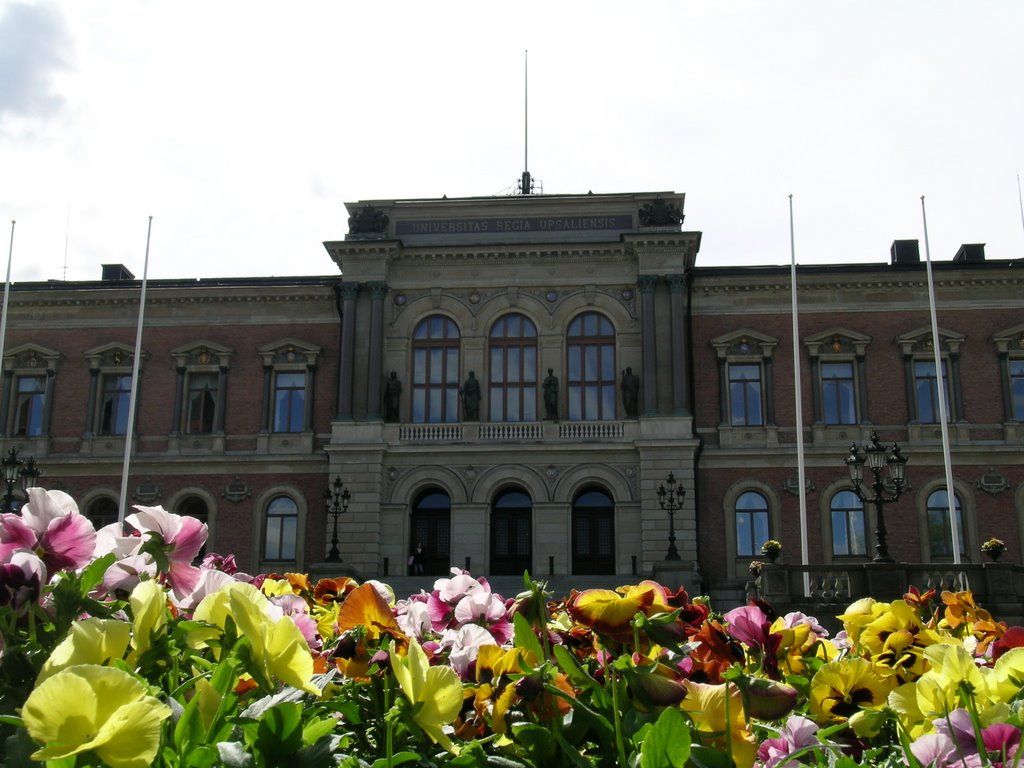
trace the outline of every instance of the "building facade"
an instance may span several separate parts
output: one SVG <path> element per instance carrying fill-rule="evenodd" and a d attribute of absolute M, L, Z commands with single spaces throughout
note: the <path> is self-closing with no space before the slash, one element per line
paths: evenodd
<path fill-rule="evenodd" d="M 349 233 L 324 245 L 336 271 L 327 277 L 149 281 L 129 484 L 130 501 L 203 516 L 211 526 L 210 551 L 234 552 L 248 570 L 311 569 L 324 558 L 336 528 L 342 561 L 361 576 L 404 575 L 411 548 L 423 544 L 427 573 L 445 573 L 452 564 L 484 574 L 627 578 L 654 573 L 721 596 L 738 595 L 764 540 L 782 540 L 784 561 L 800 562 L 803 528 L 810 562 L 848 564 L 871 560 L 876 513 L 852 495 L 844 461 L 851 447 L 876 433 L 908 455 L 908 490 L 886 510 L 890 552 L 900 561 L 944 564 L 953 558 L 937 398 L 947 405 L 961 558 L 979 562 L 982 540 L 997 535 L 1009 546 L 1005 558 L 1019 563 L 1024 542 L 1024 314 L 1019 260 L 986 260 L 983 246 L 964 246 L 953 259 L 934 263 L 942 371 L 936 376 L 925 267 L 912 241 L 897 241 L 887 263 L 799 268 L 799 364 L 806 471 L 806 523 L 801 525 L 789 267 L 699 267 L 700 233 L 683 229 L 684 195 L 663 193 L 364 201 L 348 204 Z M 139 308 L 139 282 L 115 273 L 107 281 L 15 284 L 11 293 L 0 417 L 3 444 L 43 465 L 42 486 L 65 488 L 98 523 L 116 519 Z M 351 501 L 336 519 L 327 514 L 323 494 L 334 477 L 343 480 Z M 670 472 L 678 490 L 675 503 L 662 504 Z"/>

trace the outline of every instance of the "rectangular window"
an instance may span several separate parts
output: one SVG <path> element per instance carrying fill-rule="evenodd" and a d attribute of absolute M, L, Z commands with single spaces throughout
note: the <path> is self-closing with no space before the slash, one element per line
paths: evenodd
<path fill-rule="evenodd" d="M 852 362 L 832 362 L 822 363 L 820 368 L 823 417 L 825 423 L 831 425 L 851 425 L 857 423 L 855 400 L 854 368 Z"/>
<path fill-rule="evenodd" d="M 837 556 L 864 556 L 867 552 L 864 511 L 860 509 L 833 509 L 832 514 L 833 554 Z"/>
<path fill-rule="evenodd" d="M 108 374 L 103 376 L 98 430 L 100 435 L 125 435 L 127 430 L 132 377 L 126 374 Z"/>
<path fill-rule="evenodd" d="M 763 425 L 761 368 L 759 364 L 733 364 L 728 365 L 729 384 L 730 422 L 733 426 L 750 426 Z"/>
<path fill-rule="evenodd" d="M 214 373 L 190 373 L 188 381 L 188 394 L 185 433 L 190 434 L 211 434 L 214 430 L 216 404 L 217 400 L 218 374 Z"/>
<path fill-rule="evenodd" d="M 1011 412 L 1013 420 L 1018 421 L 1024 421 L 1024 360 L 1010 360 L 1008 363 L 1010 383 Z"/>
<path fill-rule="evenodd" d="M 938 396 L 938 385 L 934 362 L 921 360 L 913 362 L 914 380 L 914 387 L 917 410 L 917 420 L 922 423 L 938 423 L 940 419 Z M 952 420 L 954 416 L 950 408 L 949 389 L 949 384 L 946 361 L 941 364 L 944 403 L 948 420 Z"/>
<path fill-rule="evenodd" d="M 42 420 L 45 397 L 46 376 L 19 376 L 17 380 L 17 388 L 12 435 L 29 437 L 41 435 L 42 431 Z"/>
<path fill-rule="evenodd" d="M 305 427 L 306 372 L 278 372 L 275 377 L 273 426 L 273 431 L 280 433 L 291 433 L 302 432 Z"/>

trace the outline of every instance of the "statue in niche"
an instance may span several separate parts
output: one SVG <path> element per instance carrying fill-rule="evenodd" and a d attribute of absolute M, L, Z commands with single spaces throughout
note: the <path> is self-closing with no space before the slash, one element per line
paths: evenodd
<path fill-rule="evenodd" d="M 558 420 L 559 379 L 553 373 L 553 369 L 549 368 L 547 372 L 548 374 L 543 383 L 543 387 L 545 411 L 545 418 L 548 420 Z"/>
<path fill-rule="evenodd" d="M 479 381 L 475 377 L 475 373 L 470 371 L 467 379 L 460 390 L 463 406 L 463 419 L 466 421 L 479 421 L 479 411 L 481 395 Z"/>
<path fill-rule="evenodd" d="M 399 421 L 400 398 L 402 390 L 402 386 L 396 372 L 392 371 L 386 381 L 385 387 L 384 410 L 384 420 L 388 422 L 395 422 Z"/>
<path fill-rule="evenodd" d="M 632 371 L 631 367 L 627 367 L 622 373 L 621 386 L 622 399 L 626 417 L 631 418 L 638 418 L 639 378 Z"/>

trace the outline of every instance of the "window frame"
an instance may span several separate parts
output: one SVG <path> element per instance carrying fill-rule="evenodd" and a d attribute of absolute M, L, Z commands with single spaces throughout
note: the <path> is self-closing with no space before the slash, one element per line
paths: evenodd
<path fill-rule="evenodd" d="M 924 496 L 924 522 L 926 533 L 926 546 L 930 562 L 950 562 L 954 560 L 952 533 L 950 526 L 948 494 L 946 485 L 940 485 L 929 490 Z M 960 561 L 970 561 L 971 550 L 966 522 L 966 514 L 963 496 L 955 487 L 953 491 L 960 541 Z M 933 517 L 939 524 L 943 531 L 941 540 L 933 536 Z M 939 504 L 937 498 L 940 494 L 947 496 L 943 505 Z"/>
<path fill-rule="evenodd" d="M 853 491 L 846 488 L 840 488 L 829 497 L 829 519 L 831 534 L 831 554 L 833 559 L 840 559 L 867 558 L 869 551 L 868 526 L 868 511 L 863 501 L 859 499 Z M 836 545 L 838 528 L 836 524 L 836 516 L 841 514 L 843 522 L 842 529 L 847 546 L 847 552 L 838 551 Z M 860 528 L 860 542 L 863 546 L 863 551 L 852 551 L 851 542 L 856 540 L 855 531 L 856 526 Z M 841 496 L 849 496 L 852 501 L 844 500 L 847 506 L 839 506 L 837 502 Z M 859 512 L 860 518 L 859 525 L 851 519 L 851 513 Z"/>
<path fill-rule="evenodd" d="M 1024 423 L 1024 324 L 1019 324 L 996 334 L 992 338 L 999 359 L 1004 405 L 1004 420 L 1009 423 Z M 1020 367 L 1019 374 L 1014 371 L 1016 366 Z"/>
<path fill-rule="evenodd" d="M 762 555 L 761 546 L 766 541 L 773 538 L 772 526 L 771 505 L 769 499 L 757 489 L 749 488 L 738 493 L 732 503 L 733 511 L 732 519 L 734 528 L 735 544 L 737 557 L 742 558 L 756 559 Z M 741 516 L 747 516 L 751 518 L 749 541 L 744 543 L 750 545 L 750 552 L 745 551 L 741 544 L 741 537 L 740 520 Z M 741 509 L 740 504 L 742 500 L 749 497 L 755 497 L 764 502 L 764 507 Z M 764 538 L 758 545 L 757 538 L 757 527 L 754 523 L 754 515 L 764 516 Z"/>
<path fill-rule="evenodd" d="M 604 313 L 594 310 L 587 310 L 573 315 L 566 327 L 565 338 L 566 408 L 568 421 L 615 421 L 618 417 L 617 329 L 613 321 Z M 595 376 L 588 376 L 588 360 L 593 351 Z M 591 334 L 586 326 L 592 317 L 596 322 L 595 332 Z M 579 359 L 574 369 L 574 357 L 578 354 Z"/>
<path fill-rule="evenodd" d="M 935 371 L 935 359 L 932 328 L 925 326 L 898 337 L 897 341 L 904 359 L 908 422 L 917 425 L 934 425 L 939 423 L 939 375 L 941 375 L 943 392 L 947 405 L 947 422 L 951 423 L 965 419 L 959 367 L 959 351 L 966 337 L 943 329 L 938 329 L 940 349 L 941 374 Z M 935 418 L 931 420 L 922 420 L 922 399 L 919 394 L 919 382 L 930 381 L 929 394 Z M 927 378 L 919 375 L 919 371 L 923 373 L 925 364 L 931 366 L 932 376 Z"/>
<path fill-rule="evenodd" d="M 299 543 L 300 521 L 299 504 L 290 494 L 278 492 L 272 495 L 263 505 L 260 545 L 260 561 L 264 563 L 297 563 L 299 559 Z M 269 545 L 271 532 L 269 525 L 272 519 L 280 521 L 280 529 L 277 536 L 277 557 L 270 557 Z M 284 533 L 286 519 L 291 521 L 291 532 L 292 536 L 290 557 L 281 556 L 288 553 L 284 552 L 286 539 Z M 285 501 L 289 503 L 293 512 L 285 513 L 273 513 L 274 504 L 280 501 Z"/>
<path fill-rule="evenodd" d="M 61 354 L 55 350 L 29 343 L 10 348 L 3 356 L 3 402 L 0 408 L 0 435 L 30 440 L 47 438 L 50 432 L 54 385 Z M 35 379 L 43 381 L 43 388 L 39 395 L 39 424 L 36 430 L 18 433 L 18 418 L 21 399 L 19 390 L 20 382 L 28 379 Z"/>
<path fill-rule="evenodd" d="M 115 342 L 88 350 L 84 353 L 89 365 L 91 381 L 87 413 L 88 423 L 86 436 L 108 438 L 128 438 L 124 432 L 113 432 L 104 429 L 104 418 L 108 381 L 115 378 L 127 379 L 128 389 L 111 390 L 119 395 L 119 399 L 123 398 L 126 411 L 130 408 L 131 400 L 132 375 L 134 368 L 134 349 L 125 344 Z M 136 411 L 138 411 L 141 391 L 141 380 L 143 372 L 140 364 L 139 371 L 140 383 L 136 390 Z M 129 421 L 127 411 L 124 418 Z M 143 353 L 142 363 L 147 356 Z"/>
<path fill-rule="evenodd" d="M 492 323 L 488 336 L 488 414 L 490 422 L 505 423 L 537 422 L 539 418 L 540 366 L 539 334 L 535 322 L 523 313 L 512 312 L 500 316 Z M 518 373 L 512 378 L 508 373 L 510 356 L 512 352 L 518 353 Z M 513 319 L 517 321 L 520 331 L 514 337 L 506 331 L 496 337 L 496 329 L 507 329 Z M 532 353 L 533 365 L 528 364 L 527 357 Z"/>
<path fill-rule="evenodd" d="M 233 350 L 216 342 L 201 340 L 175 348 L 171 352 L 177 375 L 172 434 L 192 438 L 205 438 L 224 435 L 224 422 L 226 403 L 227 382 Z M 193 381 L 200 376 L 210 376 L 216 383 L 216 390 L 211 392 L 212 408 L 209 424 L 199 429 L 193 428 L 192 409 L 193 393 L 201 391 L 193 388 Z"/>
<path fill-rule="evenodd" d="M 720 388 L 719 394 L 720 420 L 720 430 L 766 430 L 775 426 L 774 407 L 774 395 L 772 375 L 773 355 L 779 340 L 748 328 L 741 328 L 711 340 L 718 361 Z M 734 407 L 733 366 L 756 366 L 759 373 L 760 388 L 759 393 L 760 421 L 753 424 L 745 410 L 742 423 L 734 421 Z M 743 380 L 735 379 L 737 383 L 754 379 Z M 744 385 L 744 392 L 750 388 Z"/>
<path fill-rule="evenodd" d="M 292 435 L 308 433 L 313 430 L 314 381 L 322 348 L 293 338 L 285 338 L 264 346 L 258 350 L 264 369 L 264 407 L 261 432 L 277 435 Z M 280 375 L 293 375 L 301 373 L 304 377 L 302 387 L 290 387 L 286 390 L 293 393 L 301 392 L 301 406 L 297 415 L 291 410 L 295 397 L 289 397 L 291 419 L 288 426 L 299 428 L 278 429 L 279 392 L 283 390 L 278 384 Z"/>
<path fill-rule="evenodd" d="M 410 422 L 417 424 L 452 423 L 458 422 L 460 413 L 459 392 L 461 384 L 461 357 L 462 335 L 458 323 L 452 318 L 442 313 L 435 313 L 425 317 L 416 324 L 412 334 L 409 395 L 410 409 Z M 434 380 L 435 356 L 440 356 L 440 374 Z M 434 336 L 435 323 L 442 323 L 442 335 Z M 437 402 L 433 403 L 436 392 Z"/>

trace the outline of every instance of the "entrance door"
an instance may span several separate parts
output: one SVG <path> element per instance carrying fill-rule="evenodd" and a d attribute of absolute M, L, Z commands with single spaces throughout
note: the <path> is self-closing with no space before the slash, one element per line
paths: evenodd
<path fill-rule="evenodd" d="M 422 494 L 413 506 L 410 528 L 411 538 L 407 549 L 410 554 L 419 543 L 423 543 L 425 552 L 423 562 L 425 575 L 446 575 L 450 573 L 451 562 L 450 551 L 450 529 L 451 507 L 450 497 L 445 492 L 433 490 Z"/>
<path fill-rule="evenodd" d="M 614 503 L 609 495 L 600 490 L 588 490 L 578 495 L 573 503 L 572 514 L 573 562 L 573 573 L 581 575 L 615 574 L 614 521 Z"/>
<path fill-rule="evenodd" d="M 522 575 L 524 571 L 532 570 L 532 502 L 529 496 L 519 491 L 508 491 L 499 496 L 494 502 L 491 515 L 491 539 L 490 572 L 494 575 Z"/>

